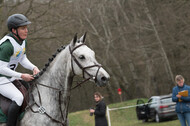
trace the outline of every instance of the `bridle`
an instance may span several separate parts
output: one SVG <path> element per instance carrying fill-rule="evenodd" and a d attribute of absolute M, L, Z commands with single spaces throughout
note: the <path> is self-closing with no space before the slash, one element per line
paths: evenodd
<path fill-rule="evenodd" d="M 75 47 L 71 50 L 71 46 L 69 44 L 69 49 L 71 56 L 71 65 L 72 71 L 75 77 L 75 75 L 76 75 L 74 71 L 73 63 L 75 62 L 82 71 L 84 81 L 83 79 L 82 83 L 77 84 L 77 87 L 88 80 L 92 79 L 96 82 L 95 83 L 97 82 L 97 78 L 98 74 L 99 71 L 102 66 L 101 64 L 97 64 L 89 66 L 83 67 L 77 59 L 73 54 L 74 51 L 78 48 L 86 44 L 83 43 Z M 94 76 L 87 71 L 87 69 L 89 69 L 93 67 L 98 67 L 97 71 L 95 76 Z M 85 74 L 86 74 L 90 77 L 86 78 L 85 78 Z M 71 88 L 73 89 L 76 87 Z"/>
<path fill-rule="evenodd" d="M 102 66 L 103 65 L 97 64 L 89 66 L 83 67 L 77 59 L 73 54 L 74 51 L 78 48 L 86 44 L 83 43 L 75 47 L 71 50 L 71 48 L 69 44 L 69 49 L 71 56 L 71 64 L 73 75 L 74 76 L 76 75 L 74 71 L 73 63 L 75 62 L 82 71 L 84 80 L 79 83 L 77 83 L 77 85 L 70 89 L 72 90 L 89 80 L 92 79 L 96 82 L 95 83 L 97 82 L 97 78 L 98 74 L 99 71 Z M 64 117 L 62 112 L 61 101 L 61 92 L 66 90 L 62 89 L 60 89 L 45 85 L 45 84 L 38 83 L 36 84 L 35 85 L 36 89 L 37 89 L 40 105 L 35 102 L 33 95 L 32 94 L 32 98 L 34 102 L 33 104 L 29 105 L 29 102 L 28 104 L 28 108 L 34 113 L 40 113 L 44 114 L 48 117 L 54 122 L 58 123 L 64 126 L 66 125 L 66 120 L 63 122 L 55 119 L 48 114 L 46 113 L 45 109 L 42 105 L 42 103 L 39 88 L 38 90 L 37 84 L 43 86 L 47 88 L 50 88 L 59 92 L 59 108 L 61 112 L 62 121 L 63 119 L 64 121 Z M 97 71 L 95 76 L 94 76 L 87 71 L 87 69 L 89 69 L 93 67 L 98 67 Z M 39 110 L 38 111 L 34 111 L 32 108 L 33 105 L 36 105 L 37 106 Z M 90 77 L 86 78 L 85 78 L 85 74 L 86 74 Z"/>

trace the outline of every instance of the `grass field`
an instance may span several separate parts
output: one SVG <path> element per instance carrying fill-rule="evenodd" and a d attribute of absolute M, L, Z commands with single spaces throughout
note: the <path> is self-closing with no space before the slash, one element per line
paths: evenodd
<path fill-rule="evenodd" d="M 112 126 L 180 126 L 179 120 L 175 120 L 163 121 L 161 123 L 157 123 L 153 121 L 145 122 L 139 121 L 136 116 L 136 113 L 135 108 L 130 108 L 128 109 L 124 109 L 120 110 L 110 111 L 111 125 Z M 87 110 L 83 110 L 85 111 L 81 111 L 72 113 L 69 114 L 69 120 L 70 126 L 94 126 L 94 116 L 89 116 L 89 111 Z M 114 108 L 128 106 L 132 105 L 136 105 L 136 103 L 137 99 L 133 99 L 135 100 L 131 100 L 124 102 L 115 104 L 111 104 L 107 106 L 110 108 Z M 143 99 L 146 101 L 147 101 L 147 99 Z"/>

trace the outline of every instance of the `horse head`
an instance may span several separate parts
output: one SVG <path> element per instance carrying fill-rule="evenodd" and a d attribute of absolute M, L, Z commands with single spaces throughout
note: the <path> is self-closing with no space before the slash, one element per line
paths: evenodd
<path fill-rule="evenodd" d="M 105 86 L 108 82 L 110 77 L 108 73 L 103 69 L 101 64 L 98 63 L 95 57 L 95 52 L 88 47 L 85 43 L 86 33 L 79 39 L 77 39 L 77 33 L 74 37 L 69 46 L 70 52 L 72 58 L 71 59 L 71 67 L 74 74 L 78 75 L 82 75 L 84 79 L 88 79 L 96 83 L 96 85 L 101 86 Z"/>

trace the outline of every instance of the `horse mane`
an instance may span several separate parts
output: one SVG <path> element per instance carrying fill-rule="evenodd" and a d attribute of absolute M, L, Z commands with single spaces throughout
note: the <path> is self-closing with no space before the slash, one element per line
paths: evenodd
<path fill-rule="evenodd" d="M 48 63 L 45 64 L 44 68 L 42 68 L 38 74 L 34 75 L 34 80 L 38 79 L 39 77 L 43 75 L 43 74 L 47 69 L 52 61 L 56 58 L 57 54 L 58 54 L 63 50 L 65 49 L 67 45 L 63 46 L 62 46 L 59 48 L 57 50 L 52 56 L 52 57 L 48 59 Z"/>

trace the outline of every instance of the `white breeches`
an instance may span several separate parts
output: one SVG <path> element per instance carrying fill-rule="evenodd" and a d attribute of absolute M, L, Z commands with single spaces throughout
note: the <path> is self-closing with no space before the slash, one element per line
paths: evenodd
<path fill-rule="evenodd" d="M 18 106 L 21 106 L 23 102 L 24 98 L 22 94 L 15 86 L 10 80 L 5 77 L 0 77 L 0 94 L 4 96 L 5 97 L 9 98 L 11 100 L 16 102 Z"/>

